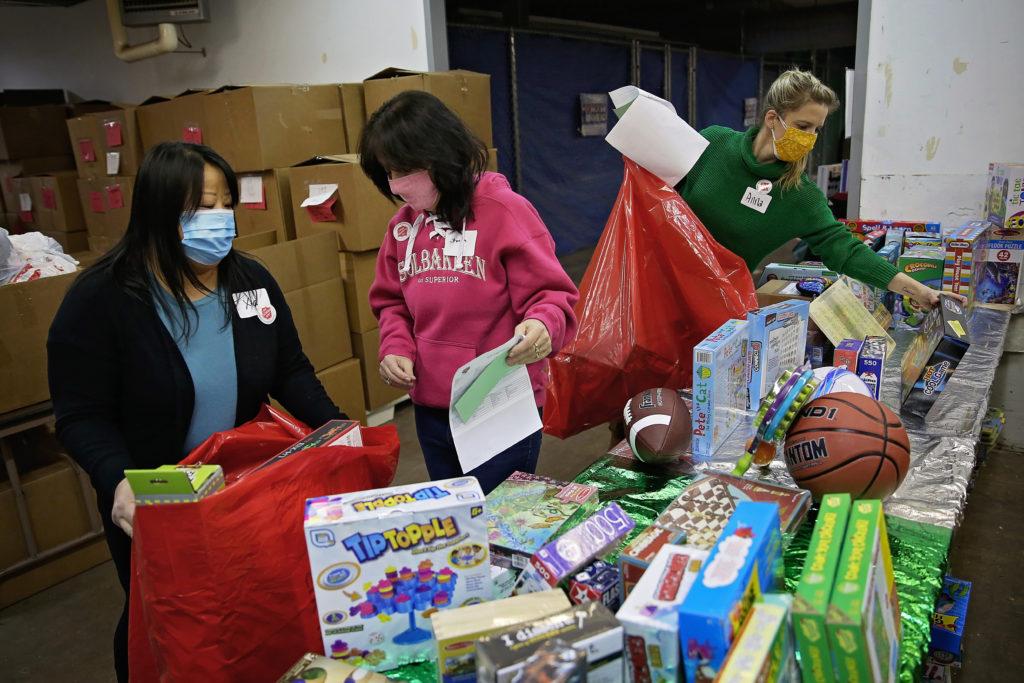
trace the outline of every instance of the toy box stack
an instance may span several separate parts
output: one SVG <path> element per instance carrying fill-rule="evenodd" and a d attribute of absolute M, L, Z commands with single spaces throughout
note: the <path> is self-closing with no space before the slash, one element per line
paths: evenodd
<path fill-rule="evenodd" d="M 809 302 L 800 300 L 791 300 L 749 311 L 747 315 L 748 345 L 745 372 L 748 390 L 746 409 L 756 409 L 763 397 L 785 369 L 800 365 L 804 360 L 809 311 Z"/>
<path fill-rule="evenodd" d="M 990 163 L 989 168 L 989 181 L 987 186 L 986 203 L 987 220 L 994 225 L 977 258 L 979 274 L 976 301 L 984 306 L 1010 310 L 1020 303 L 1020 282 L 1021 272 L 1024 267 L 1024 164 L 1004 163 Z"/>
<path fill-rule="evenodd" d="M 429 622 L 431 612 L 491 600 L 492 590 L 483 493 L 473 476 L 307 499 L 304 528 L 325 655 L 380 672 L 432 657 L 435 648 Z"/>
<path fill-rule="evenodd" d="M 693 378 L 692 435 L 691 450 L 696 459 L 705 461 L 710 460 L 716 449 L 722 444 L 738 425 L 746 407 L 746 394 L 744 365 L 748 340 L 745 320 L 730 320 L 693 348 Z"/>
<path fill-rule="evenodd" d="M 826 622 L 829 600 L 836 578 L 836 572 L 851 506 L 850 494 L 826 494 L 822 500 L 793 602 L 793 622 L 802 664 L 803 683 L 835 683 L 836 677 L 828 637 Z"/>
<path fill-rule="evenodd" d="M 929 359 L 921 369 L 920 374 L 910 390 L 903 404 L 903 410 L 920 417 L 925 417 L 951 378 L 971 343 L 966 313 L 959 301 L 947 295 L 940 295 L 939 318 L 941 322 L 941 337 Z"/>
<path fill-rule="evenodd" d="M 559 481 L 538 475 L 520 472 L 515 472 L 487 495 L 487 525 L 493 565 L 510 568 L 517 572 L 526 566 L 535 552 L 550 539 L 592 513 L 598 503 L 598 493 L 596 487 Z"/>
<path fill-rule="evenodd" d="M 991 224 L 986 221 L 970 221 L 944 239 L 945 258 L 941 290 L 964 295 L 968 300 L 968 309 L 973 303 L 981 268 L 980 251 L 991 231 Z"/>
<path fill-rule="evenodd" d="M 880 500 L 857 500 L 852 506 L 828 609 L 827 626 L 839 681 L 871 681 L 875 683 L 895 681 L 899 665 L 900 614 L 884 517 Z"/>
<path fill-rule="evenodd" d="M 626 648 L 627 681 L 682 681 L 678 616 L 677 609 L 688 593 L 703 563 L 708 558 L 708 551 L 685 546 L 665 545 L 657 552 L 648 568 L 616 615 L 624 627 Z"/>
<path fill-rule="evenodd" d="M 477 639 L 477 678 L 480 683 L 505 683 L 515 680 L 544 680 L 539 677 L 527 675 L 516 677 L 523 671 L 531 657 L 552 638 L 558 637 L 569 645 L 586 650 L 587 662 L 586 680 L 590 683 L 617 683 L 623 679 L 623 629 L 613 613 L 600 603 L 591 602 L 553 614 L 517 624 Z"/>
<path fill-rule="evenodd" d="M 430 620 L 436 643 L 436 661 L 439 681 L 443 683 L 470 683 L 476 680 L 476 640 L 484 636 L 521 622 L 530 621 L 568 609 L 570 605 L 563 591 L 545 591 L 436 612 Z"/>
<path fill-rule="evenodd" d="M 629 594 L 662 546 L 683 543 L 700 549 L 711 550 L 739 503 L 743 501 L 770 502 L 777 504 L 783 532 L 789 533 L 798 528 L 810 508 L 811 498 L 809 491 L 761 482 L 721 473 L 708 471 L 696 477 L 650 526 L 628 543 L 619 556 L 624 598 Z"/>
<path fill-rule="evenodd" d="M 740 502 L 679 608 L 679 626 L 686 681 L 713 680 L 718 673 L 733 641 L 751 607 L 760 594 L 780 588 L 782 579 L 779 509 L 775 503 Z"/>

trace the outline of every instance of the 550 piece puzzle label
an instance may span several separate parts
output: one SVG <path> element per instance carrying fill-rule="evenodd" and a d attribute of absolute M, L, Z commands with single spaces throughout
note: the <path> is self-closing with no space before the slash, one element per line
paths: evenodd
<path fill-rule="evenodd" d="M 492 591 L 484 497 L 475 477 L 459 478 L 307 499 L 304 528 L 325 655 L 380 672 L 431 658 L 436 647 L 428 618 L 436 611 L 473 604 L 491 599 Z"/>

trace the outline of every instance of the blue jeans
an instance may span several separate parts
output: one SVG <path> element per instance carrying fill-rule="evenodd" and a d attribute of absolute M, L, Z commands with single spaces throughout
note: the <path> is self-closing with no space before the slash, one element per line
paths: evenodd
<path fill-rule="evenodd" d="M 449 410 L 422 406 L 413 404 L 417 433 L 429 476 L 433 480 L 454 478 L 465 474 L 476 477 L 484 493 L 490 492 L 515 471 L 535 473 L 543 433 L 539 430 L 467 473 L 462 472 L 449 424 Z"/>

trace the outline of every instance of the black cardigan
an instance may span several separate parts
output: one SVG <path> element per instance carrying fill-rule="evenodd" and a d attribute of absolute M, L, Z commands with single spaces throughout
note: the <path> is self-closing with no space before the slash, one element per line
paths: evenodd
<path fill-rule="evenodd" d="M 91 269 L 78 278 L 69 290 L 52 323 L 47 343 L 50 392 L 56 417 L 56 434 L 71 456 L 83 467 L 104 499 L 110 499 L 126 468 L 144 469 L 180 462 L 194 406 L 194 386 L 183 356 L 152 305 L 126 294 L 108 270 Z M 243 257 L 243 262 L 259 285 L 266 289 L 278 316 L 272 324 L 264 324 L 255 316 L 242 319 L 233 308 L 232 321 L 238 386 L 235 427 L 253 418 L 270 394 L 297 418 L 314 428 L 331 419 L 344 417 L 320 384 L 302 348 L 291 314 L 278 285 L 268 271 L 253 260 Z"/>

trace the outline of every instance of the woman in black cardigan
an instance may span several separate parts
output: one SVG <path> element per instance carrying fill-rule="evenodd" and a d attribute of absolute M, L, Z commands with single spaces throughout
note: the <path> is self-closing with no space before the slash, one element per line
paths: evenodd
<path fill-rule="evenodd" d="M 344 416 L 326 394 L 302 349 L 287 303 L 271 274 L 254 260 L 231 249 L 235 223 L 231 209 L 238 199 L 237 178 L 225 160 L 208 147 L 178 141 L 159 144 L 146 155 L 136 180 L 129 224 L 122 240 L 74 282 L 54 319 L 47 344 L 50 391 L 55 410 L 57 436 L 69 453 L 92 478 L 108 542 L 126 596 L 129 588 L 134 497 L 123 470 L 177 463 L 211 433 L 231 429 L 253 418 L 270 394 L 299 419 L 313 427 Z M 119 681 L 127 681 L 127 601 L 115 634 L 115 665 Z"/>

